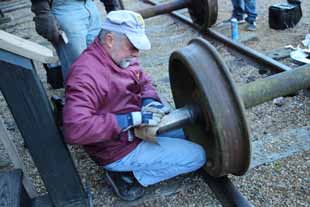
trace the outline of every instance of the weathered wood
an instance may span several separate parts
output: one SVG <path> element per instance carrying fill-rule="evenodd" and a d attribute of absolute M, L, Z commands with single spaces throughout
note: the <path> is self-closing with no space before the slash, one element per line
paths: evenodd
<path fill-rule="evenodd" d="M 17 150 L 14 143 L 13 142 L 10 138 L 8 133 L 3 123 L 1 117 L 0 120 L 0 139 L 2 142 L 10 158 L 14 165 L 14 167 L 22 170 L 24 175 L 23 178 L 23 183 L 26 190 L 31 199 L 37 196 L 39 196 L 38 195 L 33 184 L 32 183 L 29 178 L 30 178 L 25 168 Z"/>
<path fill-rule="evenodd" d="M 12 171 L 3 173 L 0 174 L 0 206 L 3 207 L 30 207 L 30 199 L 26 193 L 22 185 L 22 171 L 20 170 L 16 170 Z"/>
<path fill-rule="evenodd" d="M 38 61 L 42 63 L 54 63 L 58 60 L 57 59 L 53 54 L 53 52 L 49 49 L 40 45 L 30 41 L 8 33 L 3 31 L 0 31 L 0 49 L 2 49 L 13 53 L 27 58 L 30 59 Z"/>
<path fill-rule="evenodd" d="M 0 81 L 0 89 L 12 113 L 16 123 L 28 147 L 29 151 L 46 187 L 50 199 L 53 205 L 59 207 L 69 206 L 82 207 L 87 206 L 87 195 L 84 190 L 82 183 L 72 161 L 70 153 L 66 145 L 63 140 L 63 137 L 55 123 L 51 107 L 44 89 L 34 68 L 32 61 L 23 57 L 2 50 L 0 53 L 0 66 L 1 70 Z"/>

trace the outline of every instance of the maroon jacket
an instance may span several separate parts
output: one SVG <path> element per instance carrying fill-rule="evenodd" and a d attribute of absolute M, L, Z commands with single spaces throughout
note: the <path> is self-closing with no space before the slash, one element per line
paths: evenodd
<path fill-rule="evenodd" d="M 63 112 L 65 140 L 70 144 L 76 144 L 83 145 L 86 150 L 93 159 L 100 165 L 105 165 L 121 159 L 134 149 L 140 143 L 140 139 L 136 138 L 131 142 L 128 141 L 127 133 L 122 133 L 116 119 L 115 114 L 121 114 L 141 110 L 142 98 L 150 98 L 159 99 L 150 79 L 141 69 L 137 62 L 126 69 L 122 69 L 115 64 L 102 46 L 97 38 L 82 54 L 72 66 L 66 82 L 66 94 L 65 92 L 66 101 Z"/>

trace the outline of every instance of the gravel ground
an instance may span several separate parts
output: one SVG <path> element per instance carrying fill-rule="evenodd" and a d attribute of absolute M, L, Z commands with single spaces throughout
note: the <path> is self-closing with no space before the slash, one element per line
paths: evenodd
<path fill-rule="evenodd" d="M 309 171 L 310 161 L 309 151 L 302 151 L 284 159 L 249 170 L 246 175 L 240 177 L 230 176 L 241 192 L 256 206 L 310 206 L 310 175 Z M 198 37 L 200 33 L 167 15 L 163 15 L 146 20 L 147 33 L 152 43 L 152 50 L 141 53 L 141 65 L 150 73 L 159 92 L 165 96 L 169 102 L 173 103 L 167 77 L 168 62 L 170 53 L 177 48 L 184 47 L 190 39 Z M 251 140 L 257 140 L 269 133 L 278 133 L 291 128 L 297 128 L 310 125 L 310 97 L 305 97 L 301 91 L 298 96 L 284 98 L 284 106 L 276 106 L 270 101 L 246 111 L 251 133 Z M 271 30 L 268 25 L 268 7 L 284 0 L 259 0 L 257 4 L 258 15 L 257 24 L 258 29 L 255 33 L 257 37 L 255 41 L 246 42 L 247 46 L 262 52 L 281 47 L 291 44 L 295 46 L 301 42 L 306 34 L 310 32 L 310 5 L 310 1 L 302 0 L 303 17 L 296 27 L 281 31 Z M 182 177 L 182 190 L 172 195 L 155 197 L 138 206 L 220 206 L 211 191 L 201 178 L 195 174 Z M 121 203 L 114 195 L 103 178 L 101 169 L 94 164 L 80 147 L 69 146 L 82 179 L 83 183 L 89 185 L 94 192 L 94 206 L 117 206 Z M 40 193 L 45 193 L 44 186 L 36 169 L 27 151 L 24 147 L 21 136 L 6 105 L 4 98 L 0 95 L 0 114 L 5 123 L 10 135 L 15 143 L 30 175 L 32 180 Z M 236 83 L 243 84 L 261 78 L 256 69 L 237 57 L 231 55 L 222 45 L 216 47 L 229 68 Z M 35 33 L 34 26 L 31 21 L 29 8 L 25 8 L 15 12 L 8 13 L 13 17 L 26 15 L 29 20 L 21 24 L 15 25 L 7 29 L 7 31 L 47 46 L 52 48 L 46 41 Z M 219 0 L 219 11 L 218 22 L 228 19 L 231 14 L 231 1 Z M 52 90 L 46 83 L 45 73 L 40 66 L 38 72 L 49 96 L 53 94 L 62 94 L 63 90 Z M 136 0 L 124 0 L 127 9 L 139 9 L 148 6 Z M 240 36 L 250 34 L 241 27 Z M 171 181 L 161 183 L 156 186 L 167 186 Z M 2 145 L 0 143 L 0 151 L 7 157 Z M 296 66 L 292 61 L 285 61 L 292 67 Z M 102 6 L 100 6 L 104 14 Z"/>

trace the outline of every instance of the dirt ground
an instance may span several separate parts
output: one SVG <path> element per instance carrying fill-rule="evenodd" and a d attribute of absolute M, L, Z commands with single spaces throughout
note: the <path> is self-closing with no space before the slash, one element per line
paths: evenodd
<path fill-rule="evenodd" d="M 230 176 L 236 186 L 249 200 L 254 206 L 310 206 L 310 151 L 301 151 L 289 157 L 251 169 L 242 177 Z M 193 174 L 179 177 L 181 184 L 178 192 L 159 196 L 149 197 L 145 202 L 136 204 L 122 203 L 114 194 L 103 178 L 103 171 L 93 163 L 80 147 L 70 146 L 71 152 L 83 183 L 89 185 L 94 193 L 94 206 L 146 206 L 153 207 L 157 206 L 164 207 L 195 206 L 199 207 L 206 206 L 220 206 L 211 191 L 199 175 Z M 187 45 L 188 41 L 200 35 L 196 30 L 167 15 L 146 19 L 146 31 L 152 44 L 152 50 L 141 53 L 141 65 L 151 75 L 158 90 L 164 96 L 173 104 L 168 79 L 168 62 L 171 52 Z M 258 140 L 267 134 L 280 133 L 292 128 L 298 128 L 310 126 L 310 98 L 305 96 L 301 90 L 298 96 L 284 98 L 283 106 L 277 106 L 270 101 L 250 109 L 245 112 L 251 129 L 251 141 Z M 310 30 L 310 0 L 301 1 L 303 16 L 299 23 L 293 28 L 280 31 L 268 28 L 268 8 L 275 3 L 286 2 L 283 0 L 258 0 L 257 5 L 257 32 L 246 32 L 241 24 L 239 37 L 255 34 L 256 38 L 243 44 L 261 52 L 265 52 L 289 45 L 298 46 Z M 12 139 L 15 143 L 34 184 L 41 194 L 45 193 L 44 186 L 28 152 L 24 147 L 21 136 L 7 107 L 4 98 L 0 95 L 0 114 L 7 128 Z M 230 70 L 234 81 L 238 84 L 242 84 L 265 77 L 258 74 L 258 70 L 241 59 L 230 54 L 223 45 L 215 45 Z M 5 30 L 9 32 L 52 48 L 50 44 L 35 33 L 33 23 L 30 16 L 28 21 Z M 229 0 L 218 0 L 219 10 L 217 25 L 230 17 L 232 7 Z M 46 82 L 45 71 L 40 67 L 38 73 L 49 96 L 53 94 L 62 94 L 64 90 L 53 90 Z M 149 6 L 137 0 L 124 0 L 126 9 L 134 10 Z M 18 12 L 9 12 L 12 17 L 24 14 L 30 14 L 30 7 Z M 282 61 L 292 67 L 297 67 L 295 62 L 287 60 Z M 168 186 L 174 180 L 158 184 L 154 187 Z M 0 143 L 0 152 L 8 157 Z M 98 1 L 97 3 L 105 16 L 104 9 Z M 216 25 L 214 30 L 221 30 Z M 13 168 L 12 164 L 8 169 Z"/>

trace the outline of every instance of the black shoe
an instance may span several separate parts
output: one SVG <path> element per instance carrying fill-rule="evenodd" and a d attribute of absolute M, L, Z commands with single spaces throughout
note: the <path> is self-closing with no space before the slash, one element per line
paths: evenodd
<path fill-rule="evenodd" d="M 127 172 L 117 172 L 109 171 L 105 170 L 105 175 L 108 181 L 112 186 L 114 190 L 118 197 L 119 197 L 123 200 L 130 201 L 136 200 L 143 196 L 144 194 L 144 187 L 139 184 L 131 173 Z"/>
<path fill-rule="evenodd" d="M 248 23 L 246 27 L 246 30 L 251 31 L 256 31 L 256 22 L 252 22 L 254 23 Z"/>

